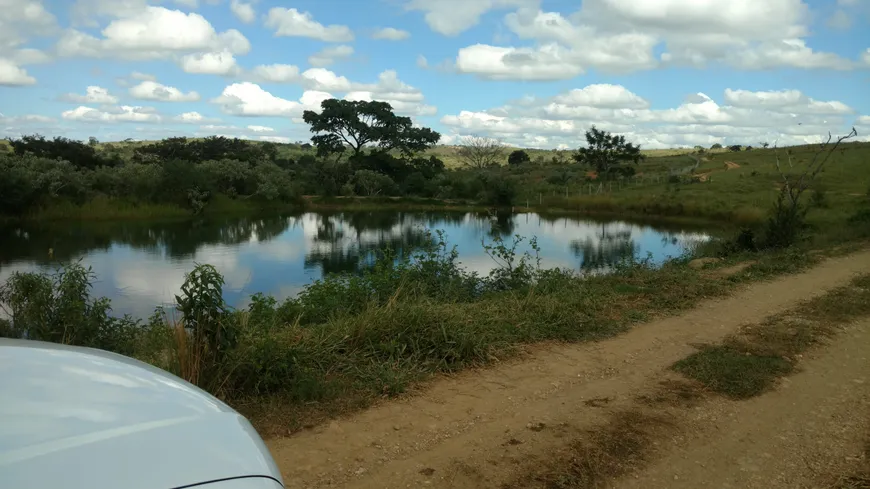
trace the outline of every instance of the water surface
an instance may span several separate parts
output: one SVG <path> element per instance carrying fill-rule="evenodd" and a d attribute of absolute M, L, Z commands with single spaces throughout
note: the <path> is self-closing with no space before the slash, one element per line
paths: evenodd
<path fill-rule="evenodd" d="M 152 313 L 155 305 L 172 303 L 185 277 L 197 262 L 215 265 L 226 279 L 225 296 L 230 305 L 245 306 L 250 295 L 259 291 L 282 299 L 296 295 L 304 285 L 328 273 L 359 270 L 371 263 L 375 250 L 388 245 L 399 255 L 410 254 L 427 242 L 427 229 L 445 231 L 448 242 L 457 246 L 462 266 L 485 275 L 495 264 L 484 252 L 481 241 L 490 243 L 496 235 L 508 241 L 515 235 L 538 238 L 543 266 L 602 271 L 626 257 L 651 257 L 657 263 L 682 253 L 688 246 L 710 238 L 704 231 L 683 226 L 646 225 L 614 220 L 597 221 L 586 218 L 541 216 L 536 214 L 508 214 L 380 211 L 376 212 L 312 212 L 289 215 L 160 222 L 139 221 L 38 224 L 0 228 L 0 283 L 15 271 L 53 271 L 58 265 L 78 259 L 98 275 L 93 293 L 111 298 L 115 313 L 146 317 Z"/>

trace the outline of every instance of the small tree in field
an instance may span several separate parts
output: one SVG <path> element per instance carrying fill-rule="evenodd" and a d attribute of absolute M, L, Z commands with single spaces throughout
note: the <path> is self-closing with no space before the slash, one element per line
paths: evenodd
<path fill-rule="evenodd" d="M 529 156 L 527 152 L 523 150 L 514 150 L 508 157 L 508 165 L 517 165 L 527 163 L 531 161 Z"/>
<path fill-rule="evenodd" d="M 577 163 L 590 165 L 600 175 L 608 178 L 611 173 L 632 174 L 634 169 L 628 164 L 637 164 L 643 157 L 640 146 L 627 142 L 623 135 L 615 135 L 592 126 L 586 133 L 587 147 L 578 149 L 572 156 Z"/>
<path fill-rule="evenodd" d="M 461 147 L 459 150 L 458 155 L 463 164 L 472 168 L 481 169 L 501 162 L 505 149 L 499 140 L 492 138 L 473 136 L 465 137 Z"/>

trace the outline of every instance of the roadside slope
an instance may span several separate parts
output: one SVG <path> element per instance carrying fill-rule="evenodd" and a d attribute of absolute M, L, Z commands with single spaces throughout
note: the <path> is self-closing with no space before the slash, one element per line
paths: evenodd
<path fill-rule="evenodd" d="M 358 414 L 287 438 L 269 441 L 270 448 L 284 475 L 287 488 L 348 487 L 390 488 L 395 487 L 497 487 L 523 469 L 524 461 L 540 458 L 563 444 L 571 434 L 605 420 L 604 405 L 618 408 L 660 381 L 667 366 L 693 352 L 692 343 L 717 342 L 737 329 L 741 324 L 762 319 L 847 282 L 857 272 L 870 270 L 870 250 L 851 255 L 829 260 L 807 272 L 745 287 L 725 299 L 709 301 L 681 316 L 643 324 L 618 337 L 595 343 L 571 345 L 544 345 L 532 348 L 528 356 L 496 367 L 438 379 L 416 395 L 385 403 Z"/>

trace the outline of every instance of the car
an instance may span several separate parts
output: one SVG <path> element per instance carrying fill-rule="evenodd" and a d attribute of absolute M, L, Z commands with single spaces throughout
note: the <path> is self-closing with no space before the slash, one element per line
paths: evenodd
<path fill-rule="evenodd" d="M 280 489 L 284 487 L 280 472 L 265 444 L 248 420 L 222 401 L 193 385 L 158 368 L 125 356 L 100 350 L 37 341 L 0 338 L 0 488 L 31 489 L 177 489 L 193 487 L 200 489 Z"/>

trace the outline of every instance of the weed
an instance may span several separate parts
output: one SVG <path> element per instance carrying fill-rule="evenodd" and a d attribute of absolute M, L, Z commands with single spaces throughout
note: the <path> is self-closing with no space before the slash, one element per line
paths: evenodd
<path fill-rule="evenodd" d="M 779 377 L 787 375 L 793 371 L 796 357 L 832 335 L 842 325 L 858 318 L 870 315 L 870 275 L 862 275 L 854 279 L 849 285 L 831 290 L 825 294 L 804 302 L 787 312 L 769 317 L 757 324 L 747 325 L 737 334 L 726 339 L 721 345 L 706 345 L 697 352 L 675 363 L 673 369 L 700 382 L 711 390 L 735 399 L 743 399 L 759 395 L 771 387 Z"/>
<path fill-rule="evenodd" d="M 735 399 L 743 399 L 755 396 L 767 390 L 778 377 L 788 374 L 793 368 L 789 362 L 781 357 L 770 355 L 754 355 L 733 346 L 720 345 L 703 347 L 699 352 L 677 362 L 673 368 L 677 371 L 704 384 L 707 388 Z"/>
<path fill-rule="evenodd" d="M 568 447 L 566 451 L 536 466 L 532 473 L 502 486 L 504 489 L 538 487 L 553 489 L 589 489 L 606 487 L 612 479 L 631 472 L 644 465 L 652 449 L 652 441 L 658 433 L 671 429 L 673 425 L 668 417 L 656 414 L 648 414 L 637 411 L 618 411 L 611 414 L 608 423 L 599 428 L 587 431 Z"/>

